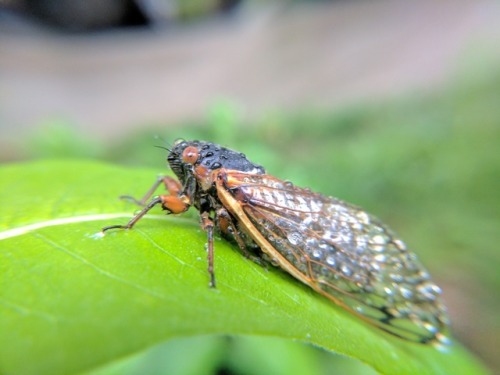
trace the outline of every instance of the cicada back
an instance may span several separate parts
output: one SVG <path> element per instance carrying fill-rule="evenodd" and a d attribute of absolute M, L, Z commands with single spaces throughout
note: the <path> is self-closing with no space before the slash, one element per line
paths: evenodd
<path fill-rule="evenodd" d="M 139 203 L 146 207 L 127 224 L 104 228 L 130 228 L 154 205 L 159 204 L 169 212 L 180 213 L 193 206 L 199 210 L 203 227 L 208 233 L 209 272 L 211 276 L 211 285 L 215 286 L 213 266 L 213 228 L 218 229 L 222 234 L 235 240 L 244 253 L 248 254 L 249 247 L 260 249 L 264 259 L 281 268 L 322 295 L 377 327 L 398 337 L 419 343 L 436 342 L 447 343 L 445 332 L 449 323 L 445 309 L 441 301 L 441 292 L 417 258 L 395 234 L 378 219 L 359 208 L 335 198 L 312 192 L 267 174 L 263 168 L 249 161 L 244 155 L 212 143 L 195 141 L 178 141 L 169 153 L 168 162 L 180 181 L 169 178 L 160 179 Z M 171 194 L 159 196 L 146 205 L 146 201 L 162 180 Z"/>

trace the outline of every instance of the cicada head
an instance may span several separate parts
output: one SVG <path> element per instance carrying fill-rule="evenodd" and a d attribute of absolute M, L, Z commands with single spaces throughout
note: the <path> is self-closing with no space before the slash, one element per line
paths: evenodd
<path fill-rule="evenodd" d="M 172 171 L 176 174 L 180 181 L 184 183 L 189 176 L 195 176 L 199 182 L 201 176 L 207 176 L 209 172 L 222 168 L 244 172 L 259 174 L 265 174 L 264 168 L 248 160 L 244 154 L 223 147 L 217 144 L 201 141 L 186 141 L 181 139 L 176 141 L 167 159 Z"/>

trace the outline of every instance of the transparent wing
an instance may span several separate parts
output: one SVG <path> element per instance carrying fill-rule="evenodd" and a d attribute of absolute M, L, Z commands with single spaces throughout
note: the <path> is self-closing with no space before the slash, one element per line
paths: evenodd
<path fill-rule="evenodd" d="M 262 250 L 272 258 L 278 253 L 286 259 L 285 270 L 292 268 L 300 272 L 302 281 L 330 299 L 355 313 L 376 326 L 395 335 L 415 342 L 446 341 L 443 333 L 448 323 L 446 312 L 440 300 L 440 289 L 432 282 L 428 273 L 414 255 L 396 235 L 377 219 L 359 208 L 334 198 L 325 196 L 297 187 L 268 175 L 253 175 L 231 171 L 226 180 L 226 187 L 236 200 L 242 203 L 243 210 L 257 231 L 268 240 L 272 248 Z"/>

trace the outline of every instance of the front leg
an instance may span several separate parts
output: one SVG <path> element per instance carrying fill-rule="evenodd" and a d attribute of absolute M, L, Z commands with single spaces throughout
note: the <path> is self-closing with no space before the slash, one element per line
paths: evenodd
<path fill-rule="evenodd" d="M 155 206 L 158 204 L 161 204 L 162 208 L 170 213 L 178 214 L 184 212 L 188 210 L 191 204 L 190 198 L 185 195 L 176 196 L 170 195 L 160 195 L 152 200 L 137 214 L 125 225 L 113 225 L 102 228 L 102 231 L 105 232 L 112 229 L 130 229 L 148 212 Z"/>
<path fill-rule="evenodd" d="M 174 196 L 178 195 L 182 188 L 182 186 L 179 181 L 169 176 L 160 176 L 145 194 L 141 199 L 137 199 L 133 196 L 125 195 L 120 196 L 120 199 L 128 200 L 140 206 L 144 207 L 148 200 L 162 183 L 163 183 L 165 187 L 169 194 Z"/>

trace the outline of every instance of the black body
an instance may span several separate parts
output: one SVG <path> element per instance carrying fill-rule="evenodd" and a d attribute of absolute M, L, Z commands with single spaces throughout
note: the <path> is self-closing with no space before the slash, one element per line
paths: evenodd
<path fill-rule="evenodd" d="M 177 176 L 181 182 L 185 182 L 186 178 L 192 173 L 191 169 L 199 165 L 211 170 L 214 170 L 222 168 L 258 174 L 265 174 L 265 169 L 261 166 L 251 162 L 246 158 L 245 154 L 231 150 L 214 143 L 201 141 L 177 141 L 169 154 L 167 160 L 172 170 Z M 193 146 L 200 150 L 198 161 L 193 165 L 182 162 L 181 156 L 184 150 L 189 146 Z"/>

